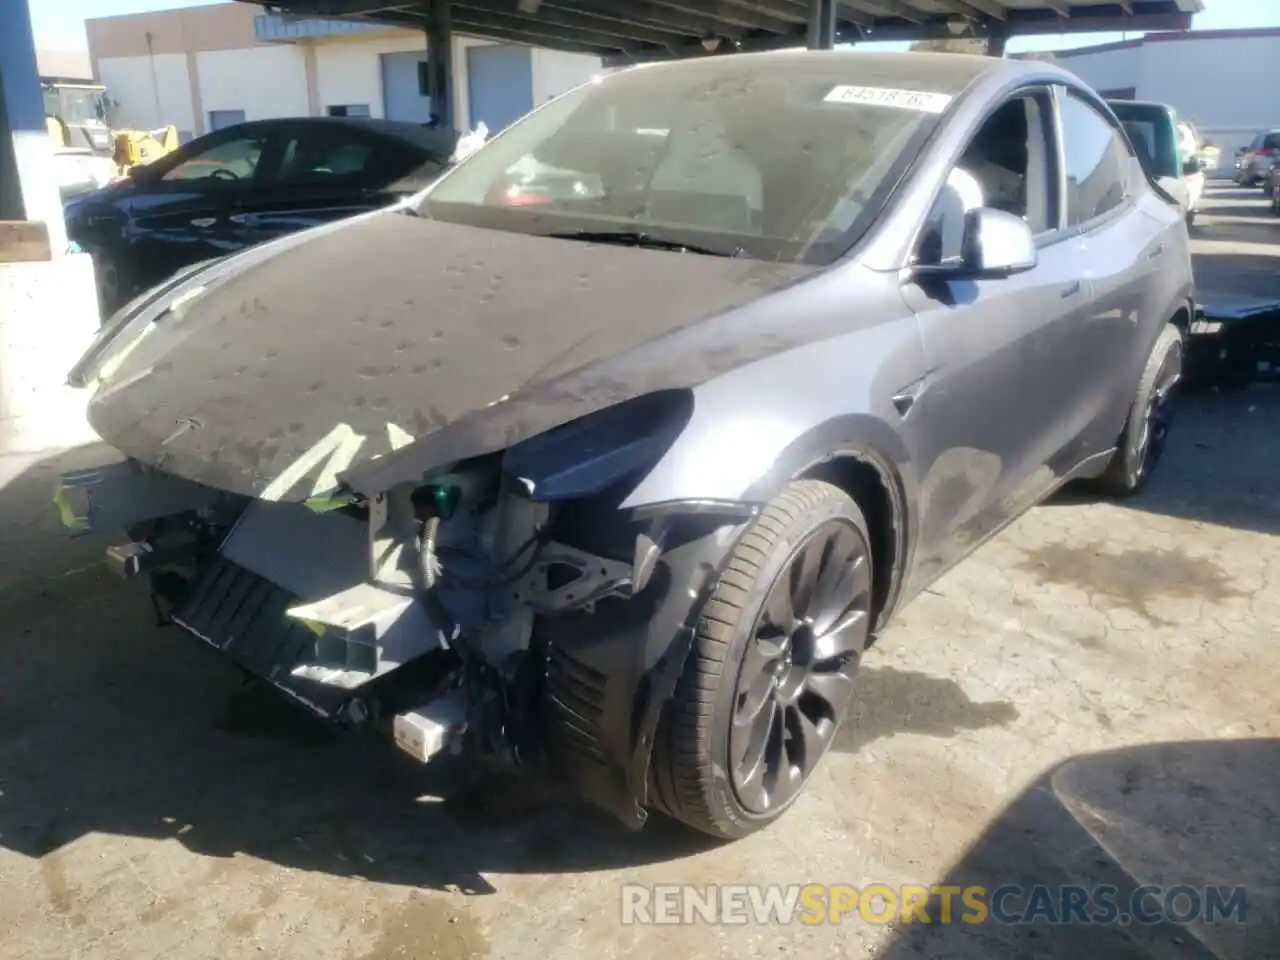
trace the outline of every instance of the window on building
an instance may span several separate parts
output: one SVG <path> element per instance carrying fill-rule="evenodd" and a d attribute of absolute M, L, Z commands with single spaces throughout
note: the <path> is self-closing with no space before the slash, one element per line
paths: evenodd
<path fill-rule="evenodd" d="M 1075 226 L 1101 216 L 1122 203 L 1127 192 L 1131 153 L 1120 132 L 1095 108 L 1073 94 L 1063 97 L 1061 112 L 1066 164 L 1067 226 Z"/>
<path fill-rule="evenodd" d="M 431 81 L 429 63 L 425 60 L 420 60 L 417 64 L 417 75 L 419 92 L 420 96 L 429 97 L 431 90 Z"/>
<path fill-rule="evenodd" d="M 367 118 L 371 117 L 370 106 L 367 104 L 349 104 L 345 105 L 331 105 L 327 107 L 327 115 L 331 117 L 344 117 Z"/>
<path fill-rule="evenodd" d="M 206 149 L 193 153 L 164 174 L 161 179 L 168 181 L 183 181 L 213 179 L 232 183 L 252 179 L 264 149 L 264 138 L 260 136 L 245 136 L 223 141 Z"/>
<path fill-rule="evenodd" d="M 236 124 L 246 122 L 246 115 L 244 110 L 211 110 L 208 114 L 210 132 L 217 131 Z"/>

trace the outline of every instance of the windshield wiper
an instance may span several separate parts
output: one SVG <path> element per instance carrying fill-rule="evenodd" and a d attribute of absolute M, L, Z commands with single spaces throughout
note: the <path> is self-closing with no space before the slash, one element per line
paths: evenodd
<path fill-rule="evenodd" d="M 744 252 L 742 247 L 735 247 L 727 250 L 708 247 L 677 241 L 657 238 L 643 231 L 597 231 L 584 230 L 578 231 L 548 233 L 542 235 L 554 238 L 665 250 L 728 258 L 740 256 Z"/>

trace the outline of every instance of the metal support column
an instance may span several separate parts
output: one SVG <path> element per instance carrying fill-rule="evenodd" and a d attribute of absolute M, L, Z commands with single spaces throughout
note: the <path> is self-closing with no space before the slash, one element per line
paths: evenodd
<path fill-rule="evenodd" d="M 451 128 L 455 126 L 453 76 L 451 0 L 422 0 L 426 23 L 429 90 L 432 115 L 436 124 Z"/>
<path fill-rule="evenodd" d="M 993 24 L 990 28 L 987 37 L 985 54 L 990 57 L 1003 58 L 1005 54 L 1006 45 L 1009 35 L 1008 27 Z"/>
<path fill-rule="evenodd" d="M 60 254 L 65 246 L 65 230 L 52 145 L 46 125 L 27 0 L 0 0 L 0 220 L 20 220 L 41 221 L 47 225 L 51 248 Z"/>
<path fill-rule="evenodd" d="M 836 40 L 836 0 L 809 0 L 809 13 L 807 43 L 808 48 L 828 50 L 834 47 Z"/>

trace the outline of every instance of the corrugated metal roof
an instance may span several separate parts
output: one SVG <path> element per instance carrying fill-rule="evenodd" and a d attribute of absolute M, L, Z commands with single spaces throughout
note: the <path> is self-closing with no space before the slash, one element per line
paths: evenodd
<path fill-rule="evenodd" d="M 449 14 L 454 31 L 498 40 L 597 54 L 616 62 L 699 55 L 737 50 L 761 50 L 805 44 L 809 18 L 810 0 L 452 0 Z M 836 42 L 912 40 L 962 35 L 979 36 L 1130 30 L 1188 30 L 1192 14 L 1203 10 L 1203 0 L 853 0 L 839 0 L 836 11 Z M 241 0 L 272 8 L 293 17 L 327 18 L 424 28 L 427 3 L 420 0 Z"/>

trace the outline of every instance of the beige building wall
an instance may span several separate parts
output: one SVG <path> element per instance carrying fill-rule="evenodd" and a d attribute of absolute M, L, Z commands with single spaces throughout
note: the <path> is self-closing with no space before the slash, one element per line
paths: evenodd
<path fill-rule="evenodd" d="M 602 66 L 600 58 L 588 55 L 535 48 L 532 55 L 533 103 L 535 107 L 589 80 L 601 71 Z"/>
<path fill-rule="evenodd" d="M 213 111 L 243 110 L 246 120 L 309 115 L 309 108 L 305 56 L 300 46 L 293 44 L 275 44 L 235 49 L 203 51 L 196 54 L 197 72 L 204 117 Z"/>
<path fill-rule="evenodd" d="M 108 95 L 116 102 L 116 122 L 119 127 L 138 129 L 153 129 L 171 123 L 181 131 L 196 135 L 199 124 L 194 108 L 187 56 L 183 53 L 170 53 L 146 57 L 111 57 L 98 60 L 96 72 L 98 80 L 107 86 Z"/>
<path fill-rule="evenodd" d="M 248 3 L 230 3 L 87 20 L 86 26 L 95 72 L 117 102 L 121 125 L 150 129 L 172 122 L 186 137 L 207 133 L 210 110 L 243 110 L 247 119 L 325 114 L 330 105 L 368 104 L 373 117 L 383 117 L 385 107 L 381 54 L 426 49 L 425 36 L 416 30 L 392 28 L 354 35 L 285 42 L 257 42 L 253 21 L 264 9 Z M 601 69 L 598 58 L 537 48 L 532 51 L 533 102 L 535 106 L 586 80 Z M 468 125 L 470 105 L 466 50 L 493 41 L 458 35 L 453 42 L 455 118 L 460 128 Z"/>

